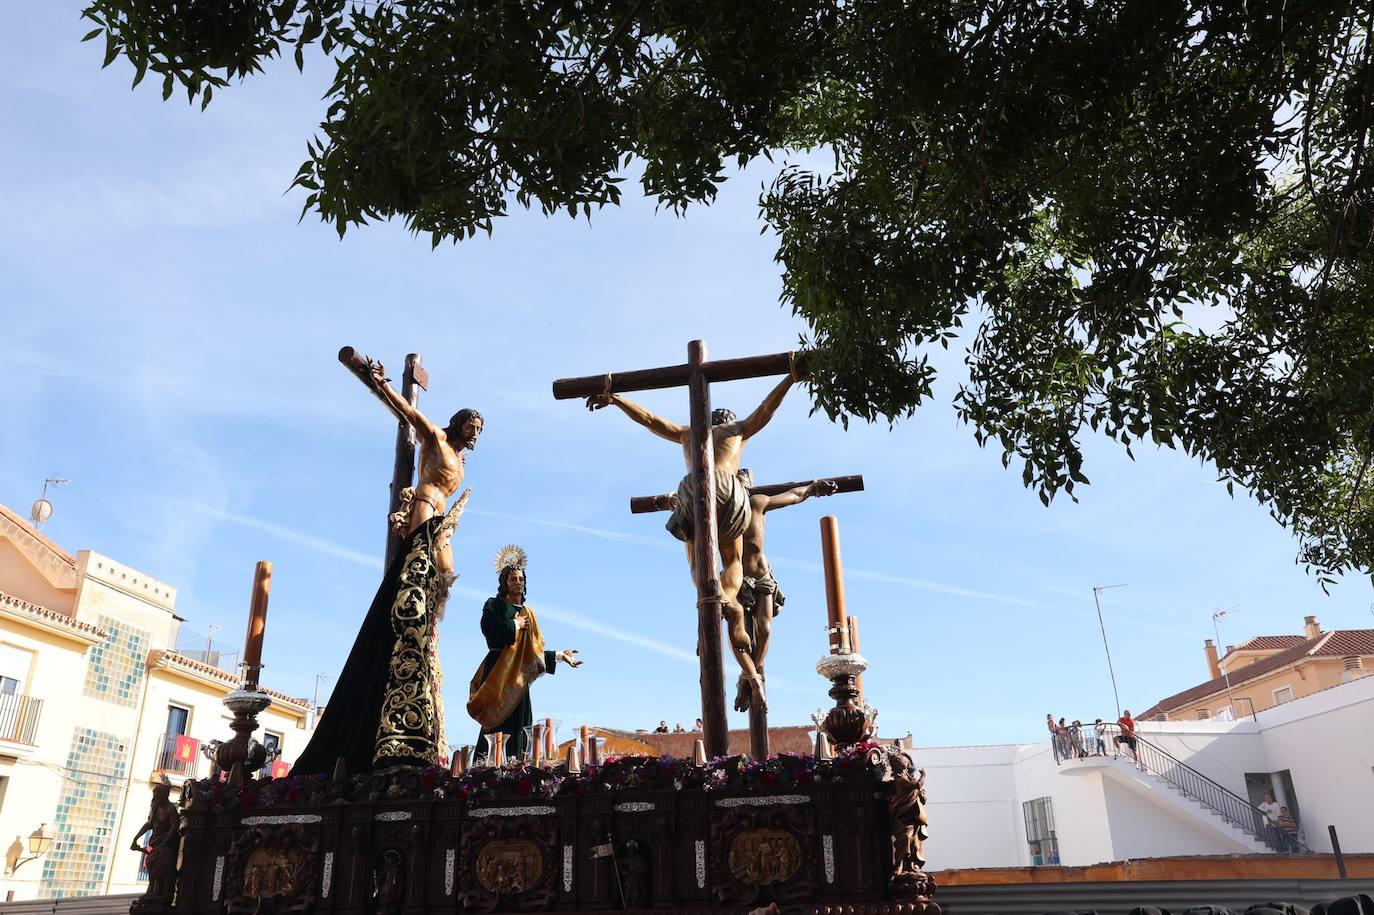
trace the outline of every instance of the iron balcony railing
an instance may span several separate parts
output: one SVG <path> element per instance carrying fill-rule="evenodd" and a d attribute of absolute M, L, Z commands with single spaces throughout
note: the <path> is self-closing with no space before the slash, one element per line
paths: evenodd
<path fill-rule="evenodd" d="M 1193 799 L 1274 851 L 1309 851 L 1294 834 L 1284 835 L 1263 813 L 1246 799 L 1219 784 L 1176 758 L 1158 746 L 1140 737 L 1137 731 L 1135 759 L 1143 770 L 1167 782 L 1185 796 Z M 1118 744 L 1116 738 L 1122 733 L 1117 725 L 1104 723 L 1102 727 L 1102 749 L 1097 746 L 1097 732 L 1094 724 L 1082 725 L 1079 738 L 1075 739 L 1073 731 L 1050 738 L 1057 759 L 1071 759 L 1094 755 L 1104 751 L 1108 755 L 1120 754 L 1130 758 L 1131 754 L 1125 744 Z"/>
<path fill-rule="evenodd" d="M 174 733 L 165 733 L 159 737 L 156 751 L 155 771 L 191 776 L 195 774 L 200 755 L 198 751 L 192 754 L 189 760 L 178 759 L 177 750 L 178 737 L 184 736 Z"/>
<path fill-rule="evenodd" d="M 34 746 L 43 703 L 41 699 L 15 693 L 0 693 L 0 740 Z"/>

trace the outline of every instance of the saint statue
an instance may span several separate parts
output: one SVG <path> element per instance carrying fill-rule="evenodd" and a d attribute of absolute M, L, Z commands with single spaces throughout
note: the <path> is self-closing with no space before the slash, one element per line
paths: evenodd
<path fill-rule="evenodd" d="M 780 612 L 785 600 L 764 550 L 767 512 L 794 505 L 813 497 L 830 496 L 838 490 L 835 480 L 817 480 L 773 495 L 751 494 L 749 520 L 743 536 L 742 581 L 738 599 L 753 622 L 753 642 L 751 656 L 758 676 L 764 677 L 764 664 L 771 635 L 772 618 Z M 752 697 L 748 682 L 741 677 L 735 703 L 736 711 L 747 711 Z M 748 469 L 740 469 L 738 476 L 747 490 L 755 484 L 752 474 Z"/>
<path fill-rule="evenodd" d="M 743 537 L 750 524 L 751 509 L 748 489 L 738 476 L 744 444 L 766 426 L 780 406 L 788 390 L 798 380 L 794 373 L 780 382 L 742 422 L 728 409 L 713 410 L 709 432 L 714 458 L 714 493 L 716 502 L 718 545 L 722 565 L 721 586 L 730 643 L 742 671 L 741 679 L 751 690 L 750 702 L 766 710 L 765 690 L 752 658 L 752 643 L 745 624 L 744 610 L 738 598 L 742 582 Z M 682 446 L 687 465 L 691 466 L 691 427 L 672 422 L 617 394 L 605 393 L 587 398 L 588 409 L 597 410 L 613 404 L 633 420 L 655 434 Z M 668 531 L 684 543 L 694 584 L 699 583 L 693 540 L 695 532 L 693 481 L 689 472 L 679 483 L 672 512 L 666 525 Z"/>
<path fill-rule="evenodd" d="M 170 799 L 171 786 L 166 783 L 155 784 L 147 821 L 138 828 L 131 849 L 145 853 L 145 864 L 148 875 L 148 886 L 144 895 L 145 899 L 171 900 L 175 889 L 180 841 L 180 814 Z M 147 836 L 146 844 L 139 842 L 146 832 Z"/>
<path fill-rule="evenodd" d="M 445 428 L 437 427 L 388 384 L 382 364 L 369 359 L 370 388 L 414 429 L 419 447 L 418 486 L 402 491 L 403 510 L 390 517 L 403 540 L 373 600 L 317 728 L 292 770 L 296 775 L 333 771 L 337 758 L 344 758 L 349 772 L 379 771 L 397 765 L 440 765 L 449 752 L 444 737 L 437 627 L 455 577 L 450 542 L 469 493 L 446 505 L 465 479 L 465 452 L 474 449 L 484 424 L 480 413 L 469 408 L 456 413 Z"/>
<path fill-rule="evenodd" d="M 506 751 L 516 759 L 527 750 L 526 729 L 534 723 L 529 688 L 540 675 L 554 673 L 559 662 L 575 668 L 582 664 L 575 649 L 557 651 L 546 649 L 534 611 L 526 605 L 526 554 L 521 548 L 512 545 L 503 548 L 497 555 L 498 592 L 483 605 L 480 623 L 489 651 L 471 680 L 467 710 L 481 728 L 474 752 L 478 757 L 490 757 L 491 750 L 487 734 L 504 733 Z"/>

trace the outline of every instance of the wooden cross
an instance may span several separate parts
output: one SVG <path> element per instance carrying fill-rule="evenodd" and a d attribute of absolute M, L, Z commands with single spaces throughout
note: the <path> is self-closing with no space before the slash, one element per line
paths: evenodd
<path fill-rule="evenodd" d="M 756 485 L 749 488 L 750 495 L 776 495 L 798 487 L 818 483 L 832 482 L 836 484 L 835 494 L 864 490 L 863 475 L 844 476 L 786 483 Z M 632 514 L 647 513 L 671 510 L 672 493 L 653 496 L 638 496 L 630 498 L 630 510 Z"/>
<path fill-rule="evenodd" d="M 799 357 L 791 352 L 708 362 L 705 342 L 698 340 L 688 343 L 688 362 L 680 365 L 556 380 L 553 384 L 553 397 L 561 400 L 607 394 L 686 386 L 689 393 L 690 419 L 690 474 L 695 505 L 693 548 L 697 573 L 698 611 L 698 652 L 701 668 L 700 682 L 704 739 L 708 755 L 721 757 L 728 753 L 728 732 L 722 651 L 722 592 L 717 563 L 717 518 L 714 481 L 714 455 L 710 438 L 711 405 L 709 384 L 716 382 L 790 374 Z"/>
<path fill-rule="evenodd" d="M 411 425 L 379 394 L 379 399 L 396 418 L 398 422 L 393 472 L 387 517 L 401 509 L 401 490 L 414 485 L 417 440 Z M 401 396 L 414 407 L 418 405 L 419 390 L 428 390 L 429 374 L 421 363 L 423 356 L 411 352 L 406 356 L 402 379 Z M 338 354 L 339 361 L 352 372 L 375 394 L 374 383 L 366 360 L 357 354 L 352 347 L 343 347 Z M 389 568 L 400 546 L 401 538 L 388 521 L 384 568 Z"/>
<path fill-rule="evenodd" d="M 835 493 L 862 491 L 864 487 L 863 477 L 859 474 L 838 477 L 774 484 L 755 485 L 749 488 L 750 496 L 761 495 L 769 496 L 776 495 L 801 487 L 823 483 L 835 483 Z M 766 709 L 760 708 L 757 703 L 752 703 L 748 709 L 751 753 L 757 759 L 766 758 L 771 752 Z M 630 497 L 630 513 L 647 513 L 672 510 L 673 494 L 664 494 L 655 496 Z M 747 622 L 750 639 L 757 645 L 755 612 L 749 612 Z M 760 666 L 759 671 L 761 675 L 764 669 Z M 755 657 L 756 666 L 760 659 Z"/>

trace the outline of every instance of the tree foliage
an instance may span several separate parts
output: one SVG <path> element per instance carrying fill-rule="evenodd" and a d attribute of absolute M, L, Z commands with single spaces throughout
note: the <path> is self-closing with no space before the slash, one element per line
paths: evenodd
<path fill-rule="evenodd" d="M 955 404 L 982 443 L 995 443 L 1044 502 L 1085 482 L 1080 444 L 1091 429 L 1132 448 L 1143 442 L 1180 449 L 1215 466 L 1226 485 L 1244 488 L 1298 535 L 1301 560 L 1321 575 L 1374 568 L 1374 504 L 1369 478 L 1374 416 L 1374 316 L 1370 296 L 1374 5 L 1293 0 L 401 0 L 92 0 L 84 13 L 107 43 L 106 65 L 119 56 L 196 100 L 260 69 L 262 60 L 318 43 L 336 66 L 325 119 L 296 178 L 310 209 L 339 230 L 393 217 L 437 243 L 491 230 L 512 202 L 577 216 L 620 200 L 622 175 L 635 164 L 645 194 L 676 210 L 711 202 L 731 166 L 801 150 L 821 151 L 830 168 L 783 165 L 760 199 L 762 217 L 778 237 L 784 302 L 805 319 L 822 354 L 811 388 L 817 405 L 833 417 L 894 420 L 909 414 L 932 393 L 931 347 L 967 339 L 967 376 Z"/>

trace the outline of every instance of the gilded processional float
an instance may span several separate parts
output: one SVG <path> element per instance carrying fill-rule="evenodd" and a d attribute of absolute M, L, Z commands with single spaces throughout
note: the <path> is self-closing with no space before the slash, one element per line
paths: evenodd
<path fill-rule="evenodd" d="M 392 388 L 381 364 L 345 348 L 339 358 L 399 420 L 386 571 L 312 740 L 285 778 L 263 777 L 269 752 L 252 736 L 269 697 L 258 688 L 271 567 L 260 562 L 254 582 L 241 688 L 227 698 L 234 737 L 211 745 L 212 776 L 186 785 L 178 809 L 163 790 L 155 796 L 147 827 L 149 890 L 132 905 L 133 913 L 348 913 L 352 915 L 650 909 L 684 912 L 743 912 L 775 904 L 812 912 L 938 915 L 931 878 L 923 872 L 926 829 L 924 776 L 899 747 L 874 741 L 876 711 L 862 701 L 857 623 L 846 612 L 836 519 L 821 519 L 829 644 L 816 669 L 829 682 L 833 707 L 817 712 L 813 755 L 769 753 L 765 660 L 772 619 L 784 599 L 764 552 L 765 514 L 807 499 L 863 488 L 860 476 L 757 485 L 740 462 L 748 440 L 766 426 L 791 386 L 805 377 L 805 353 L 710 361 L 698 340 L 682 365 L 556 381 L 556 399 L 584 398 L 592 410 L 613 405 L 651 432 L 682 447 L 687 471 L 674 493 L 630 499 L 632 512 L 669 511 L 668 531 L 684 543 L 696 595 L 703 726 L 692 759 L 610 754 L 585 726 L 560 745 L 551 721 L 533 718 L 529 687 L 542 676 L 582 665 L 576 650 L 547 648 L 534 610 L 524 604 L 529 560 L 517 546 L 499 552 L 495 594 L 482 609 L 481 629 L 489 650 L 470 682 L 467 711 L 480 728 L 474 744 L 451 749 L 445 731 L 436 638 L 454 576 L 450 543 L 466 503 L 465 460 L 485 427 L 480 413 L 463 409 L 441 428 L 418 411 L 418 390 L 428 381 L 417 356 L 408 358 L 400 392 Z M 711 407 L 711 383 L 772 375 L 785 376 L 756 409 L 742 419 Z M 751 753 L 728 755 L 723 639 L 740 667 L 734 707 L 749 713 Z M 629 391 L 686 386 L 691 420 L 679 425 L 621 396 Z"/>

